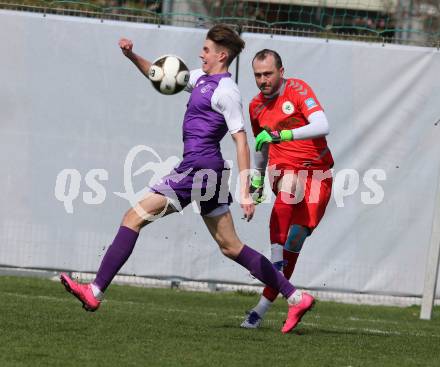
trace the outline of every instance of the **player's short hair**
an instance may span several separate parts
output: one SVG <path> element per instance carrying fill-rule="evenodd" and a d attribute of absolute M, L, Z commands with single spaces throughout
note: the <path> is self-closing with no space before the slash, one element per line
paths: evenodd
<path fill-rule="evenodd" d="M 269 49 L 265 49 L 258 51 L 255 55 L 252 61 L 252 65 L 255 59 L 260 60 L 260 61 L 266 59 L 267 56 L 271 55 L 274 57 L 275 63 L 276 68 L 279 69 L 282 67 L 283 67 L 282 62 L 282 60 L 280 56 L 276 51 Z"/>
<path fill-rule="evenodd" d="M 217 45 L 226 48 L 228 52 L 228 58 L 226 63 L 229 66 L 235 58 L 245 47 L 245 43 L 234 29 L 227 25 L 223 24 L 217 24 L 210 29 L 207 34 L 206 39 L 213 41 Z"/>

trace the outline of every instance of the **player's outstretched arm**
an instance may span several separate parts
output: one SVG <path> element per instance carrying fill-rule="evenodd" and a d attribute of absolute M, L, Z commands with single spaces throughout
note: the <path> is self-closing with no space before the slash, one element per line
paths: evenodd
<path fill-rule="evenodd" d="M 148 72 L 150 68 L 151 64 L 151 62 L 145 59 L 139 55 L 133 52 L 133 43 L 130 39 L 121 38 L 118 43 L 121 50 L 124 55 L 134 63 L 134 64 L 140 71 L 144 76 L 148 77 Z"/>
<path fill-rule="evenodd" d="M 246 132 L 242 130 L 231 135 L 235 143 L 237 152 L 237 158 L 238 168 L 240 176 L 240 192 L 241 206 L 244 214 L 244 218 L 248 221 L 252 219 L 255 210 L 255 206 L 251 197 L 249 193 L 249 184 L 250 162 L 250 151 L 247 140 Z"/>

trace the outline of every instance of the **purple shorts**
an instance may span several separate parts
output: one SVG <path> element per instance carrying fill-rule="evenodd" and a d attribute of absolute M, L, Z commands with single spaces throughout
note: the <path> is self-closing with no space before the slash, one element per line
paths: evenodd
<path fill-rule="evenodd" d="M 197 203 L 201 215 L 205 215 L 211 212 L 218 207 L 224 205 L 230 205 L 232 202 L 232 197 L 229 191 L 229 183 L 230 171 L 229 167 L 225 167 L 224 162 L 210 162 L 209 167 L 201 168 L 199 162 L 195 162 L 191 163 L 184 160 L 171 172 L 162 178 L 160 182 L 153 186 L 151 190 L 168 198 L 173 206 L 180 211 L 193 201 Z"/>

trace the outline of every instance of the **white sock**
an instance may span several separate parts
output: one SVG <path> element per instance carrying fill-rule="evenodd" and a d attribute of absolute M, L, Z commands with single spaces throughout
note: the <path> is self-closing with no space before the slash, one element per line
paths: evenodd
<path fill-rule="evenodd" d="M 279 262 L 283 260 L 283 245 L 275 243 L 273 244 L 271 244 L 271 262 L 274 263 Z"/>
<path fill-rule="evenodd" d="M 296 289 L 289 297 L 287 300 L 288 304 L 291 305 L 295 305 L 299 303 L 301 301 L 302 297 L 302 293 L 300 290 Z"/>
<path fill-rule="evenodd" d="M 263 318 L 265 314 L 271 306 L 272 304 L 272 302 L 265 297 L 263 296 L 262 295 L 258 303 L 253 309 L 254 311 L 258 313 L 261 318 Z"/>
<path fill-rule="evenodd" d="M 96 299 L 102 301 L 104 297 L 104 293 L 93 283 L 91 283 L 91 288 L 92 292 Z"/>

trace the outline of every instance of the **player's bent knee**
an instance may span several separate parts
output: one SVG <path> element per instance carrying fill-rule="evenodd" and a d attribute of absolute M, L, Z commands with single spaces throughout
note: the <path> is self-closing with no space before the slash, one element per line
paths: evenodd
<path fill-rule="evenodd" d="M 236 259 L 239 255 L 240 253 L 241 252 L 236 249 L 231 249 L 227 248 L 229 249 L 221 249 L 223 255 L 231 259 Z"/>
<path fill-rule="evenodd" d="M 293 224 L 290 228 L 284 248 L 289 251 L 299 253 L 301 250 L 306 239 L 310 235 L 310 231 L 307 227 L 295 224 Z"/>
<path fill-rule="evenodd" d="M 241 251 L 241 247 L 243 247 L 239 244 L 235 244 L 227 242 L 223 242 L 223 243 L 218 242 L 221 251 L 223 255 L 229 258 L 233 259 L 237 258 Z"/>
<path fill-rule="evenodd" d="M 153 214 L 145 213 L 147 212 L 139 213 L 137 209 L 131 208 L 125 213 L 125 214 L 122 221 L 122 225 L 133 229 L 139 229 L 149 223 L 150 221 L 154 216 Z"/>

